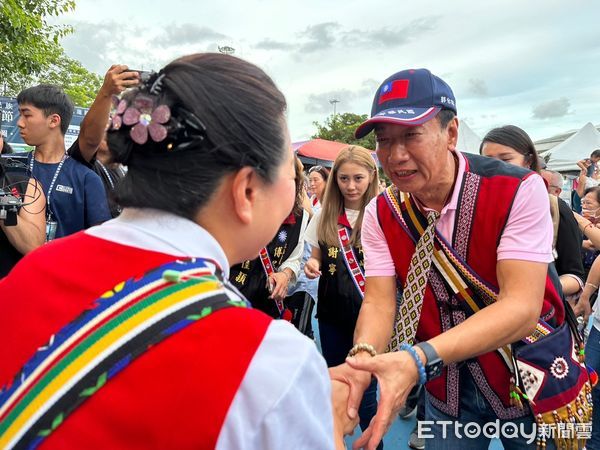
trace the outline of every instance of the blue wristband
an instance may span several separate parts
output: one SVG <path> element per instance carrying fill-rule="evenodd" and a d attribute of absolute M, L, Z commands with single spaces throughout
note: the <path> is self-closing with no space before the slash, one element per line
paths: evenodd
<path fill-rule="evenodd" d="M 427 382 L 427 378 L 425 368 L 423 363 L 421 359 L 415 349 L 410 345 L 404 343 L 400 345 L 399 350 L 408 352 L 411 356 L 416 364 L 418 370 L 419 376 L 419 385 L 423 385 Z"/>

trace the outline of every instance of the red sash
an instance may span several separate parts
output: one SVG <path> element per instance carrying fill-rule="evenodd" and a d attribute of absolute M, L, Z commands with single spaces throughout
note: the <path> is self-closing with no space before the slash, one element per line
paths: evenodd
<path fill-rule="evenodd" d="M 262 265 L 267 277 L 267 283 L 269 283 L 269 275 L 275 272 L 274 271 L 271 260 L 266 247 L 264 247 L 260 250 L 259 254 Z M 281 318 L 291 322 L 291 314 L 285 314 L 286 310 L 283 300 L 278 300 L 274 299 L 280 316 Z M 269 291 L 271 291 L 270 284 L 269 285 Z"/>
<path fill-rule="evenodd" d="M 364 298 L 365 284 L 365 277 L 351 244 L 347 228 L 340 224 L 338 231 L 338 236 L 344 259 L 346 265 L 354 283 L 362 298 Z"/>

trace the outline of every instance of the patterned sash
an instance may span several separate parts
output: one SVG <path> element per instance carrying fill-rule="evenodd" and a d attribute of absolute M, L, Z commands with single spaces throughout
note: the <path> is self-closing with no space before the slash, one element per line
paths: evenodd
<path fill-rule="evenodd" d="M 364 298 L 365 286 L 365 277 L 351 244 L 349 235 L 346 227 L 340 224 L 338 231 L 338 237 L 344 260 L 348 270 L 357 289 L 361 297 Z"/>
<path fill-rule="evenodd" d="M 267 283 L 269 283 L 269 277 L 274 271 L 272 263 L 270 256 L 266 247 L 263 247 L 259 253 L 260 260 L 264 270 L 267 277 Z M 283 317 L 284 312 L 285 308 L 283 300 L 275 300 L 274 298 L 279 314 L 280 318 Z M 269 287 L 269 293 L 271 290 L 269 285 Z"/>
<path fill-rule="evenodd" d="M 216 276 L 203 258 L 169 263 L 149 272 L 140 278 L 133 278 L 119 284 L 98 299 L 93 309 L 88 310 L 53 336 L 25 365 L 12 383 L 0 393 L 0 448 L 35 448 L 65 420 L 67 416 L 136 358 L 164 339 L 217 310 L 229 307 L 249 307 L 246 301 L 230 297 L 224 286 L 219 271 Z"/>

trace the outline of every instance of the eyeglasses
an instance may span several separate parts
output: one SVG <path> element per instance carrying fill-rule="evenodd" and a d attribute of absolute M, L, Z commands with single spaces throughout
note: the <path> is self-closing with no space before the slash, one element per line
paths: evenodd
<path fill-rule="evenodd" d="M 310 174 L 314 172 L 318 172 L 322 170 L 324 166 L 318 165 L 311 167 L 308 172 Z"/>

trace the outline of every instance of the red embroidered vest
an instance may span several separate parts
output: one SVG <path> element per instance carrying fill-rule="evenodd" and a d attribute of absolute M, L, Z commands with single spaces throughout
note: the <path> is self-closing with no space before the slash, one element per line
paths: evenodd
<path fill-rule="evenodd" d="M 452 246 L 459 254 L 485 281 L 497 287 L 496 268 L 497 248 L 519 186 L 532 172 L 477 155 L 465 154 L 466 168 L 462 183 L 456 185 L 460 189 L 454 225 Z M 504 361 L 497 352 L 490 352 L 464 362 L 475 382 L 500 419 L 510 419 L 530 414 L 528 411 L 509 406 L 509 388 L 510 372 Z M 466 320 L 466 315 L 459 301 L 445 285 L 442 277 L 432 268 L 426 291 L 417 333 L 417 340 L 424 341 L 440 334 Z M 382 194 L 377 199 L 378 220 L 385 236 L 394 262 L 399 286 L 403 286 L 415 247 L 415 243 L 399 224 Z M 461 364 L 448 365 L 440 377 L 428 383 L 426 387 L 433 405 L 448 415 L 458 416 L 459 403 L 460 369 Z M 564 310 L 558 289 L 558 278 L 554 270 L 550 270 L 547 278 L 541 315 L 549 324 L 558 325 L 564 321 Z"/>

